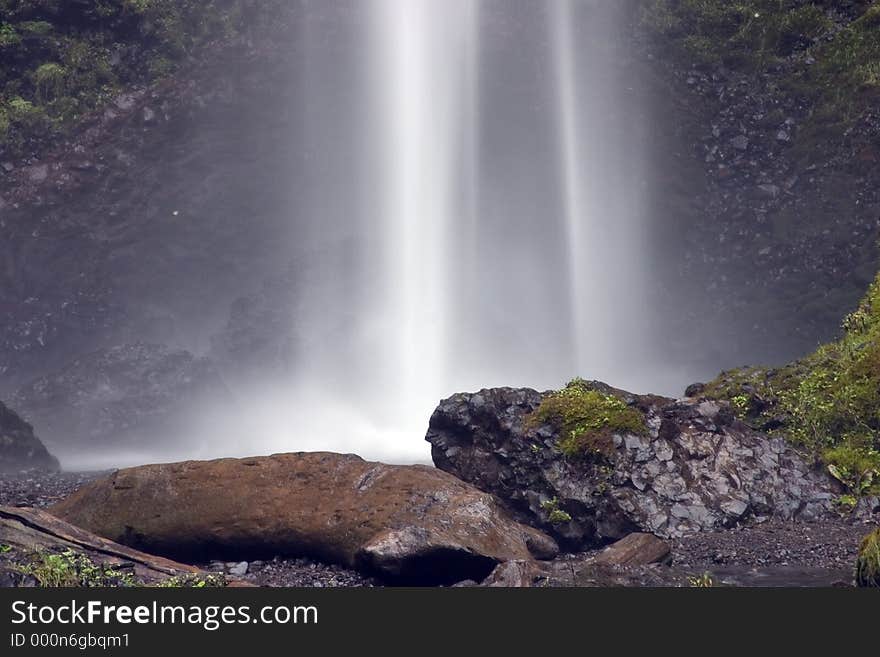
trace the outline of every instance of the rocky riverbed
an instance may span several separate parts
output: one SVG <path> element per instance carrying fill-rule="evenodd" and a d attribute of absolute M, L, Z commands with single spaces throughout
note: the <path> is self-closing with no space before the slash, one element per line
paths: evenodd
<path fill-rule="evenodd" d="M 773 519 L 762 522 L 747 522 L 738 527 L 712 532 L 701 532 L 671 541 L 671 563 L 645 566 L 602 568 L 590 571 L 590 579 L 582 578 L 580 583 L 600 586 L 617 585 L 642 586 L 693 586 L 701 580 L 719 585 L 776 586 L 850 586 L 859 540 L 872 528 L 867 522 L 843 517 L 830 517 L 818 522 L 799 522 Z M 381 585 L 379 580 L 365 576 L 355 570 L 310 559 L 277 557 L 246 562 L 212 562 L 197 565 L 210 572 L 220 572 L 258 586 L 301 587 L 365 587 Z M 63 499 L 86 484 L 107 473 L 66 473 L 25 473 L 0 477 L 0 505 L 45 507 Z M 580 554 L 559 556 L 552 564 L 558 572 L 574 572 L 579 566 L 600 553 L 594 550 Z M 566 582 L 539 579 L 536 585 L 552 585 Z"/>

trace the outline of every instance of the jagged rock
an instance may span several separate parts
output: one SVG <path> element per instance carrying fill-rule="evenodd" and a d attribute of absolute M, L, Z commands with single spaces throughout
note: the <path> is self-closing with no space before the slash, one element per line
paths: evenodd
<path fill-rule="evenodd" d="M 44 470 L 59 470 L 58 460 L 50 454 L 44 445 L 34 434 L 32 426 L 26 422 L 0 401 L 0 473 L 35 469 Z"/>
<path fill-rule="evenodd" d="M 136 445 L 148 439 L 151 447 L 176 441 L 179 437 L 168 430 L 180 418 L 204 401 L 222 399 L 230 395 L 211 362 L 181 350 L 172 350 L 163 346 L 138 343 L 95 352 L 77 359 L 57 373 L 42 377 L 21 388 L 13 398 L 22 413 L 37 427 L 49 445 L 71 450 L 81 447 Z"/>
<path fill-rule="evenodd" d="M 431 418 L 427 435 L 435 466 L 500 497 L 518 518 L 553 534 L 564 547 L 574 550 L 609 543 L 637 530 L 668 538 L 733 525 L 751 516 L 769 516 L 813 518 L 829 510 L 836 486 L 824 472 L 813 469 L 779 438 L 768 438 L 736 420 L 726 404 L 692 399 L 675 400 L 650 396 L 641 397 L 593 384 L 622 397 L 644 413 L 648 430 L 645 435 L 625 434 L 613 435 L 613 451 L 608 460 L 567 459 L 557 447 L 558 436 L 553 426 L 524 427 L 524 417 L 540 405 L 543 395 L 533 390 L 503 388 L 453 396 L 441 402 Z M 550 510 L 561 510 L 571 520 L 551 522 Z"/>
<path fill-rule="evenodd" d="M 394 466 L 364 461 L 357 456 L 326 453 L 300 453 L 239 460 L 235 459 L 146 466 L 124 470 L 91 484 L 50 509 L 53 514 L 112 540 L 159 554 L 181 557 L 201 557 L 268 555 L 309 556 L 355 568 L 393 580 L 425 584 L 452 583 L 466 579 L 481 580 L 501 561 L 554 557 L 557 551 L 554 541 L 540 531 L 513 521 L 493 497 L 446 473 L 426 466 Z"/>

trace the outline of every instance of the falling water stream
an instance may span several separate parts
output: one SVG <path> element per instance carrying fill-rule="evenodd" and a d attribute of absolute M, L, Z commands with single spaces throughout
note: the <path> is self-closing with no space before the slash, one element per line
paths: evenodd
<path fill-rule="evenodd" d="M 646 294 L 648 276 L 640 127 L 624 120 L 629 80 L 619 74 L 614 62 L 622 43 L 619 4 L 612 0 L 553 0 L 538 3 L 521 0 L 306 0 L 305 51 L 300 63 L 304 124 L 289 146 L 302 157 L 295 175 L 307 181 L 308 195 L 291 199 L 291 214 L 308 223 L 290 250 L 304 272 L 304 290 L 291 325 L 300 351 L 292 379 L 249 391 L 248 426 L 225 418 L 204 435 L 211 435 L 200 455 L 321 449 L 350 452 L 396 462 L 428 461 L 424 432 L 436 402 L 454 392 L 496 386 L 557 387 L 576 374 L 636 390 L 664 391 L 663 373 L 652 368 L 646 343 L 650 325 Z"/>

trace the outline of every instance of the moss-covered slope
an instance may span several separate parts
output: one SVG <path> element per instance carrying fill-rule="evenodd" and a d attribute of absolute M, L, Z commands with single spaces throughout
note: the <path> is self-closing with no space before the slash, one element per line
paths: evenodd
<path fill-rule="evenodd" d="M 781 83 L 818 101 L 820 118 L 827 120 L 850 118 L 855 107 L 877 97 L 880 85 L 880 4 L 873 0 L 645 0 L 642 13 L 642 23 L 665 44 L 671 54 L 689 63 L 711 67 L 726 66 L 734 69 L 775 72 L 784 61 L 797 63 Z"/>
<path fill-rule="evenodd" d="M 791 441 L 809 451 L 827 464 L 831 473 L 845 484 L 854 496 L 880 492 L 880 276 L 878 276 L 858 308 L 843 321 L 843 336 L 837 341 L 822 346 L 804 359 L 781 368 L 746 368 L 723 373 L 703 389 L 700 394 L 729 401 L 741 418 L 762 429 L 783 434 Z"/>
<path fill-rule="evenodd" d="M 0 156 L 11 159 L 27 155 L 48 143 L 76 119 L 99 106 L 107 99 L 122 90 L 167 76 L 206 43 L 243 34 L 249 27 L 278 13 L 286 3 L 281 0 L 41 0 L 0 0 Z"/>

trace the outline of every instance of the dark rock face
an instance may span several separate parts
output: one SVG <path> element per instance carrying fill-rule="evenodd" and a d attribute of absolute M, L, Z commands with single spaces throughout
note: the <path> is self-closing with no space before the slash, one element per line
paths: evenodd
<path fill-rule="evenodd" d="M 221 321 L 233 299 L 255 288 L 290 257 L 290 181 L 277 175 L 288 168 L 288 150 L 268 147 L 297 125 L 289 65 L 290 34 L 285 32 L 279 41 L 268 36 L 256 46 L 222 49 L 194 65 L 188 72 L 147 89 L 130 90 L 77 127 L 32 167 L 0 162 L 0 394 L 7 395 L 34 378 L 60 370 L 73 357 L 116 345 L 140 341 L 189 345 Z"/>
<path fill-rule="evenodd" d="M 465 579 L 483 579 L 499 563 L 509 560 L 551 559 L 559 552 L 554 541 L 542 532 L 514 521 L 493 497 L 448 474 L 426 466 L 394 466 L 364 461 L 357 456 L 326 453 L 299 453 L 247 459 L 233 459 L 145 466 L 123 470 L 90 484 L 49 510 L 63 519 L 112 540 L 165 555 L 242 558 L 251 555 L 311 556 L 397 581 L 421 584 L 453 583 Z"/>
<path fill-rule="evenodd" d="M 564 547 L 573 550 L 608 543 L 634 531 L 644 531 L 664 537 L 678 537 L 695 532 L 730 526 L 751 516 L 815 518 L 829 510 L 836 486 L 823 472 L 814 470 L 780 439 L 766 437 L 736 420 L 727 405 L 694 399 L 676 400 L 620 394 L 646 415 L 648 435 L 614 435 L 614 454 L 605 462 L 568 459 L 558 450 L 555 429 L 547 424 L 531 430 L 524 426 L 524 417 L 539 406 L 543 395 L 533 390 L 502 388 L 452 396 L 439 404 L 431 419 L 427 436 L 436 466 L 498 496 L 522 519 L 553 534 Z M 564 512 L 571 519 L 563 522 L 550 522 L 553 508 Z"/>
<path fill-rule="evenodd" d="M 7 473 L 34 469 L 55 471 L 59 469 L 58 460 L 50 454 L 40 440 L 34 435 L 33 428 L 0 401 L 0 473 Z"/>
<path fill-rule="evenodd" d="M 224 373 L 229 373 L 235 380 L 289 376 L 293 369 L 296 346 L 291 330 L 295 315 L 295 293 L 298 288 L 297 276 L 291 265 L 282 275 L 266 280 L 257 292 L 239 297 L 231 303 L 228 318 L 224 327 L 211 338 L 210 358 L 215 361 Z"/>
<path fill-rule="evenodd" d="M 20 389 L 13 398 L 24 415 L 37 426 L 50 445 L 63 443 L 65 447 L 136 444 L 141 438 L 150 438 L 152 444 L 176 440 L 176 436 L 166 436 L 166 428 L 203 401 L 222 399 L 230 394 L 210 361 L 196 357 L 185 351 L 175 351 L 162 346 L 137 343 L 95 352 L 74 361 L 57 373 L 40 378 Z"/>

